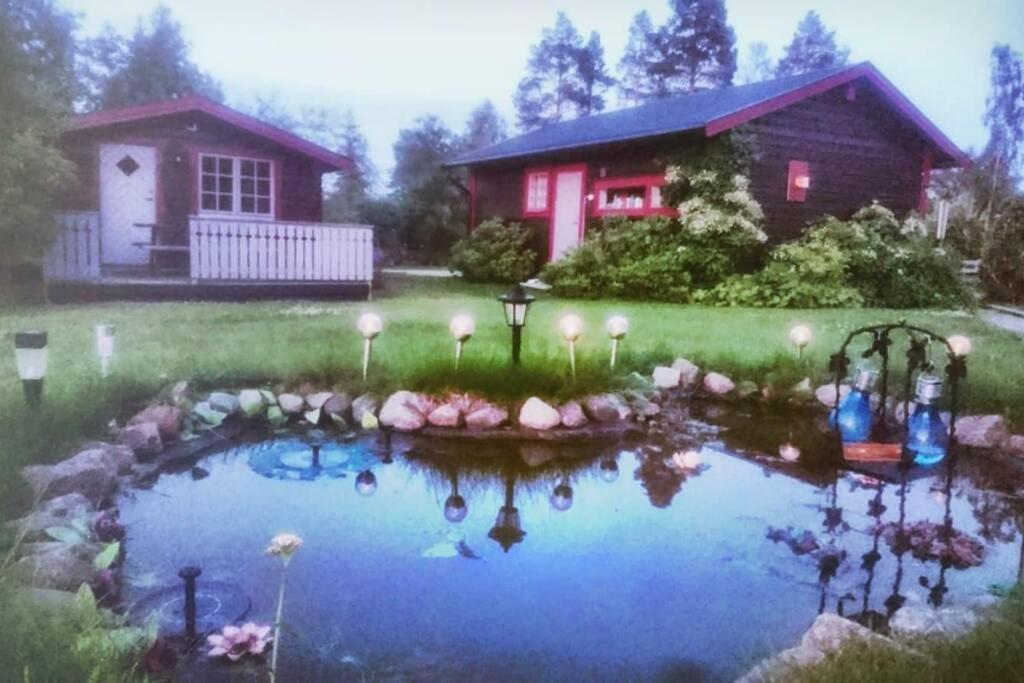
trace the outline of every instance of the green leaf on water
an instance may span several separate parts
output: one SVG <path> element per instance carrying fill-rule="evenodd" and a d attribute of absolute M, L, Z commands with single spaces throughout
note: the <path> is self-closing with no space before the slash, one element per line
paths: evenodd
<path fill-rule="evenodd" d="M 120 551 L 120 542 L 115 541 L 106 545 L 104 549 L 98 554 L 94 560 L 93 565 L 96 570 L 103 570 L 109 568 L 117 558 Z"/>
<path fill-rule="evenodd" d="M 44 531 L 49 537 L 57 541 L 72 544 L 80 543 L 88 539 L 77 530 L 71 527 L 48 527 Z"/>

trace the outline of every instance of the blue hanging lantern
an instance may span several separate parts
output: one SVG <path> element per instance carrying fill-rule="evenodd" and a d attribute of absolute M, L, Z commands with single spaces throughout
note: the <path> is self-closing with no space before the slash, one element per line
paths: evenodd
<path fill-rule="evenodd" d="M 863 369 L 858 372 L 853 388 L 842 400 L 837 409 L 833 411 L 830 417 L 830 427 L 839 429 L 844 443 L 861 443 L 869 440 L 873 424 L 874 417 L 870 400 L 871 394 L 877 375 L 876 371 L 869 369 Z"/>
<path fill-rule="evenodd" d="M 908 422 L 905 448 L 914 458 L 915 464 L 927 466 L 938 463 L 945 457 L 948 449 L 949 435 L 948 429 L 939 412 L 938 401 L 942 394 L 942 380 L 932 375 L 921 375 L 918 379 L 915 399 L 916 407 Z"/>

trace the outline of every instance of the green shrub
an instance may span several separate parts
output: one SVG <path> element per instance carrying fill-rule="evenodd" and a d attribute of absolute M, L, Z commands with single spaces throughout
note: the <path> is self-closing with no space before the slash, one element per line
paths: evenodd
<path fill-rule="evenodd" d="M 987 296 L 997 300 L 1014 303 L 1024 303 L 1024 221 L 1024 198 L 1016 198 L 1007 202 L 994 218 L 990 229 L 983 242 L 981 277 Z"/>
<path fill-rule="evenodd" d="M 534 237 L 529 228 L 519 223 L 505 223 L 495 218 L 482 222 L 466 237 L 458 241 L 452 248 L 449 268 L 453 271 L 460 271 L 465 279 L 472 282 L 512 283 L 526 280 L 537 270 L 537 252 L 530 247 Z"/>

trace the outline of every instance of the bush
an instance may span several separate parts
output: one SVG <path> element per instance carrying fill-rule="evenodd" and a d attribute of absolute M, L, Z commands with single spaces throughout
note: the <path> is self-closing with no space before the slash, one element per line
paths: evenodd
<path fill-rule="evenodd" d="M 532 230 L 519 223 L 504 223 L 496 218 L 485 221 L 479 225 L 466 237 L 458 241 L 452 248 L 449 269 L 453 271 L 461 271 L 464 278 L 472 282 L 510 283 L 523 281 L 531 276 L 537 269 L 537 252 L 530 248 L 533 240 Z"/>
<path fill-rule="evenodd" d="M 993 220 L 991 228 L 983 241 L 981 275 L 982 283 L 988 296 L 997 300 L 1014 303 L 1024 303 L 1024 231 L 1024 198 L 1019 197 L 1007 202 Z"/>

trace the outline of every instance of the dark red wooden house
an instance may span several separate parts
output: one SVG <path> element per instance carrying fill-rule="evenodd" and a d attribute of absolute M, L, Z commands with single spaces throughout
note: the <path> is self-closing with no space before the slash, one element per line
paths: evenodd
<path fill-rule="evenodd" d="M 930 171 L 968 163 L 965 155 L 869 62 L 757 83 L 707 91 L 555 124 L 459 156 L 450 165 L 470 168 L 471 226 L 491 217 L 526 220 L 548 234 L 549 258 L 555 259 L 582 241 L 588 223 L 609 215 L 642 216 L 675 212 L 660 201 L 665 169 L 658 160 L 701 139 L 736 130 L 752 133 L 758 154 L 750 169 L 751 191 L 764 208 L 768 236 L 775 241 L 796 237 L 807 224 L 827 214 L 844 218 L 875 199 L 900 215 L 925 208 Z"/>
<path fill-rule="evenodd" d="M 121 293 L 172 286 L 178 291 L 230 289 L 256 293 L 308 290 L 322 292 L 347 284 L 368 285 L 372 278 L 373 233 L 371 227 L 322 223 L 322 175 L 351 170 L 352 160 L 279 128 L 202 97 L 186 97 L 76 116 L 62 140 L 63 152 L 77 167 L 76 181 L 63 198 L 60 220 L 64 228 L 44 261 L 44 276 L 52 283 L 80 289 L 84 282 L 99 288 L 116 286 Z"/>

